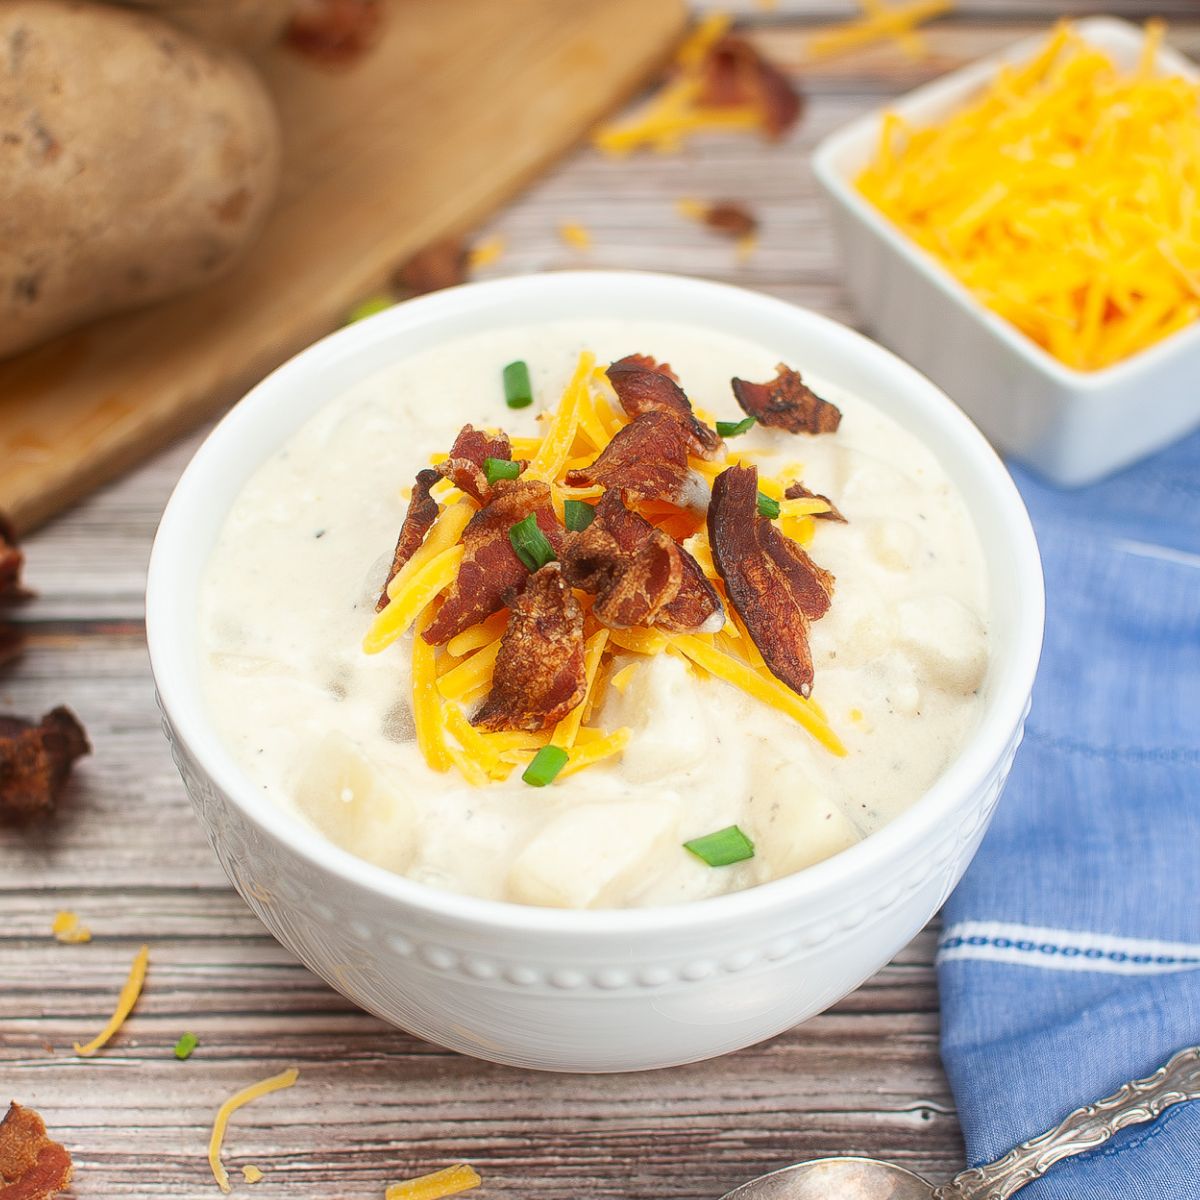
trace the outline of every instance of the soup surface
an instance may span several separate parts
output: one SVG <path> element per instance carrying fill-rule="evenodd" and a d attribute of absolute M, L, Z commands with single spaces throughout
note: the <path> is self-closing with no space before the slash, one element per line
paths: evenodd
<path fill-rule="evenodd" d="M 360 857 L 435 887 L 490 898 L 561 907 L 629 907 L 683 902 L 757 885 L 825 859 L 879 828 L 918 799 L 955 755 L 977 718 L 988 652 L 983 555 L 962 502 L 932 454 L 869 402 L 809 373 L 783 346 L 766 347 L 669 323 L 594 321 L 507 328 L 434 346 L 389 367 L 330 401 L 251 477 L 231 510 L 205 574 L 200 610 L 203 682 L 212 718 L 241 769 L 275 802 Z M 637 654 L 610 645 L 606 688 L 586 724 L 630 731 L 623 750 L 542 788 L 523 782 L 521 760 L 509 776 L 478 787 L 457 770 L 430 770 L 413 735 L 411 630 L 380 654 L 363 652 L 416 472 L 447 451 L 461 426 L 502 427 L 514 438 L 537 437 L 586 349 L 603 365 L 637 351 L 671 364 L 696 408 L 724 422 L 741 419 L 729 379 L 768 380 L 782 359 L 803 372 L 806 383 L 843 412 L 837 432 L 808 435 L 757 426 L 726 443 L 765 477 L 796 478 L 833 502 L 847 520 L 809 519 L 806 551 L 836 580 L 828 613 L 811 624 L 812 698 L 847 753 L 836 756 L 784 711 L 702 670 L 678 653 Z M 729 866 L 710 866 L 682 844 L 732 826 L 753 844 L 753 856 Z M 500 380 L 505 363 L 527 361 L 536 402 L 522 411 L 507 408 Z"/>

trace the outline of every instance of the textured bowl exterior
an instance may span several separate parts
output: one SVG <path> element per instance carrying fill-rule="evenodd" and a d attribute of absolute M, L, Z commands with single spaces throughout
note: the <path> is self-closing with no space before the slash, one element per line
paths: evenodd
<path fill-rule="evenodd" d="M 472 285 L 416 300 L 342 330 L 281 367 L 232 411 L 198 451 L 164 513 L 150 566 L 146 627 L 164 729 L 187 789 L 226 874 L 265 926 L 316 973 L 360 1006 L 424 1038 L 466 1053 L 511 1065 L 563 1071 L 615 1071 L 662 1067 L 713 1057 L 774 1035 L 834 1004 L 896 954 L 929 919 L 961 876 L 985 832 L 1021 737 L 1042 637 L 1043 593 L 1036 544 L 1016 488 L 980 434 L 935 387 L 886 351 L 834 322 L 771 298 L 696 280 L 630 273 L 579 271 Z M 636 321 L 661 315 L 790 348 L 812 371 L 874 398 L 929 445 L 961 490 L 979 530 L 991 580 L 993 651 L 979 726 L 928 793 L 879 832 L 823 863 L 761 887 L 685 905 L 646 909 L 570 912 L 481 900 L 429 888 L 354 858 L 278 807 L 248 782 L 212 727 L 201 695 L 196 605 L 204 563 L 244 479 L 329 397 L 419 344 L 504 322 L 621 315 Z"/>
<path fill-rule="evenodd" d="M 887 870 L 848 880 L 839 895 L 774 910 L 750 930 L 739 924 L 685 941 L 656 931 L 591 940 L 568 934 L 499 933 L 440 918 L 425 908 L 384 902 L 373 890 L 324 870 L 257 826 L 220 789 L 164 720 L 176 764 L 219 861 L 239 893 L 273 935 L 325 981 L 374 1015 L 444 1047 L 513 1066 L 562 1071 L 607 1072 L 667 1067 L 723 1054 L 776 1035 L 833 1005 L 890 960 L 927 923 L 960 878 L 985 833 L 1021 738 L 1023 722 L 1013 732 L 1011 745 L 982 787 L 959 804 L 953 821 L 911 861 L 890 862 Z"/>
<path fill-rule="evenodd" d="M 1064 366 L 996 314 L 990 312 L 940 264 L 914 244 L 854 188 L 852 180 L 874 154 L 883 111 L 859 119 L 823 140 L 814 157 L 814 169 L 830 204 L 848 288 L 867 323 L 882 341 L 934 380 L 966 410 L 998 448 L 1019 457 L 1062 486 L 1085 485 L 1169 444 L 1200 424 L 1200 327 L 1193 325 L 1132 358 L 1098 372 L 1080 372 Z M 934 120 L 964 103 L 1002 62 L 1027 60 L 1044 41 L 1040 35 L 938 80 L 889 105 L 890 109 L 917 124 Z M 1109 17 L 1078 21 L 1079 32 L 1127 66 L 1136 62 L 1144 34 L 1136 26 Z M 1163 69 L 1200 79 L 1194 65 L 1171 50 L 1159 54 Z"/>

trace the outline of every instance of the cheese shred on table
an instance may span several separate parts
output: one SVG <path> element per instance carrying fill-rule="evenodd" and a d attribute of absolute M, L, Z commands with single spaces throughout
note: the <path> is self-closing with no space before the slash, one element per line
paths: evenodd
<path fill-rule="evenodd" d="M 148 946 L 142 945 L 135 957 L 126 982 L 122 988 L 113 1014 L 104 1028 L 98 1035 L 86 1044 L 75 1043 L 74 1048 L 76 1054 L 87 1058 L 108 1043 L 124 1023 L 134 1007 L 141 993 L 147 971 L 149 952 Z"/>
<path fill-rule="evenodd" d="M 857 188 L 910 238 L 936 258 L 981 301 L 1070 368 L 1091 372 L 1118 363 L 1193 323 L 1200 310 L 1200 85 L 1155 69 L 1164 26 L 1150 21 L 1139 63 L 1124 70 L 1064 22 L 1030 62 L 1004 66 L 972 102 L 929 127 L 912 127 L 894 113 L 884 118 L 875 157 L 857 179 Z"/>
<path fill-rule="evenodd" d="M 726 604 L 726 626 L 717 634 L 669 635 L 652 628 L 609 629 L 590 616 L 590 598 L 585 597 L 585 691 L 582 701 L 553 726 L 539 733 L 480 730 L 471 725 L 466 710 L 489 692 L 507 622 L 506 609 L 453 636 L 443 648 L 429 645 L 421 635 L 435 617 L 442 593 L 453 580 L 464 555 L 459 539 L 478 504 L 459 493 L 460 502 L 443 508 L 422 544 L 388 586 L 389 603 L 376 615 L 362 645 L 366 653 L 379 653 L 412 628 L 412 707 L 417 745 L 427 765 L 440 773 L 455 768 L 471 785 L 486 786 L 528 766 L 539 750 L 551 744 L 568 754 L 561 779 L 621 754 L 633 733 L 628 727 L 606 730 L 590 723 L 602 709 L 609 684 L 624 694 L 638 665 L 624 658 L 668 653 L 683 658 L 697 675 L 723 681 L 792 718 L 834 755 L 845 755 L 845 748 L 816 703 L 793 692 L 773 676 L 732 606 Z M 584 351 L 558 403 L 541 417 L 542 437 L 513 439 L 513 452 L 529 460 L 521 478 L 542 480 L 550 485 L 552 500 L 561 521 L 564 500 L 599 496 L 603 488 L 570 488 L 562 481 L 569 470 L 594 459 L 629 421 L 592 353 Z M 663 501 L 644 501 L 639 510 L 645 518 L 685 544 L 718 593 L 724 588 L 709 548 L 702 516 Z M 779 477 L 760 476 L 762 492 L 781 501 L 780 531 L 802 543 L 813 537 L 813 515 L 829 511 L 829 502 L 819 498 L 787 500 L 783 494 L 803 466 L 791 463 Z M 722 463 L 692 457 L 690 467 L 710 480 L 730 465 L 753 461 L 759 452 L 730 450 Z"/>
<path fill-rule="evenodd" d="M 223 1193 L 230 1193 L 232 1189 L 228 1174 L 220 1159 L 223 1140 L 229 1120 L 234 1112 L 249 1102 L 276 1091 L 291 1087 L 297 1080 L 299 1073 L 297 1068 L 290 1068 L 279 1074 L 268 1078 L 240 1090 L 228 1098 L 220 1107 L 215 1117 L 208 1148 L 208 1160 L 214 1178 Z"/>
<path fill-rule="evenodd" d="M 473 1168 L 466 1164 L 459 1164 L 452 1167 L 407 1181 L 389 1186 L 386 1190 L 386 1200 L 439 1200 L 481 1186 L 481 1178 Z"/>

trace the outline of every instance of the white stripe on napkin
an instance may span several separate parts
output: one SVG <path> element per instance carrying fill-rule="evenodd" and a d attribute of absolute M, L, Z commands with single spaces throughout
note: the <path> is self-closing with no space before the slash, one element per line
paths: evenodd
<path fill-rule="evenodd" d="M 1064 971 L 1093 971 L 1131 975 L 1169 973 L 1200 969 L 1200 944 L 1112 936 L 1103 934 L 998 922 L 967 921 L 954 924 L 943 931 L 938 946 L 937 961 L 982 960 Z"/>

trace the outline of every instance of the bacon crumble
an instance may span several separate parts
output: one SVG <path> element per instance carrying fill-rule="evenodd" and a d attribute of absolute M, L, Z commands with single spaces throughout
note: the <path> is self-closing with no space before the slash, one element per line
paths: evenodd
<path fill-rule="evenodd" d="M 20 576 L 24 561 L 24 556 L 17 543 L 16 536 L 10 521 L 0 512 L 0 602 L 22 598 L 27 595 L 20 582 Z"/>
<path fill-rule="evenodd" d="M 509 537 L 510 528 L 531 514 L 558 555 L 563 544 L 563 531 L 554 514 L 549 485 L 541 481 L 518 479 L 510 481 L 501 480 L 493 487 L 491 500 L 472 517 L 463 532 L 464 557 L 454 580 L 437 615 L 422 635 L 429 644 L 440 645 L 509 604 L 525 585 L 530 572 L 513 549 Z"/>
<path fill-rule="evenodd" d="M 799 373 L 783 364 L 778 364 L 776 377 L 765 383 L 754 383 L 735 378 L 731 381 L 734 394 L 739 406 L 762 425 L 782 428 L 793 433 L 834 433 L 840 425 L 842 414 L 836 406 L 822 399 L 804 384 Z"/>
<path fill-rule="evenodd" d="M 9 715 L 0 715 L 0 818 L 21 820 L 45 814 L 53 808 L 70 774 L 74 761 L 92 751 L 84 730 L 69 709 L 60 706 L 43 716 L 39 723 Z"/>
<path fill-rule="evenodd" d="M 701 89 L 698 104 L 719 108 L 749 105 L 758 111 L 764 133 L 773 140 L 781 139 L 795 124 L 802 115 L 804 104 L 802 95 L 782 71 L 743 38 L 726 35 L 713 44 L 701 66 Z"/>
<path fill-rule="evenodd" d="M 439 482 L 441 477 L 437 471 L 427 468 L 417 474 L 408 507 L 398 537 L 391 565 L 381 593 L 376 603 L 376 611 L 381 612 L 389 604 L 388 587 L 399 572 L 421 545 L 426 535 L 436 520 L 440 511 L 438 503 L 430 495 L 432 487 Z"/>
<path fill-rule="evenodd" d="M 566 481 L 569 486 L 582 487 L 597 485 L 621 491 L 628 500 L 666 500 L 683 507 L 698 507 L 704 487 L 688 464 L 688 448 L 683 425 L 676 417 L 663 412 L 647 411 L 619 430 L 592 465 L 567 472 Z"/>
<path fill-rule="evenodd" d="M 350 66 L 375 46 L 381 32 L 384 14 L 380 0 L 303 0 L 284 32 L 284 41 L 289 47 L 312 60 L 331 67 Z"/>
<path fill-rule="evenodd" d="M 651 625 L 660 611 L 678 595 L 683 577 L 683 568 L 678 546 L 665 532 L 651 527 L 647 535 L 633 551 L 624 551 L 612 535 L 594 521 L 588 528 L 568 540 L 563 555 L 563 575 L 570 583 L 597 596 L 591 612 L 602 625 L 617 630 Z"/>
<path fill-rule="evenodd" d="M 730 600 L 772 673 L 800 696 L 809 697 L 813 680 L 813 667 L 808 637 L 809 625 L 827 612 L 834 584 L 833 576 L 816 565 L 799 545 L 782 535 L 771 521 L 757 514 L 757 468 L 734 466 L 717 477 L 708 514 L 709 537 L 715 563 Z"/>
<path fill-rule="evenodd" d="M 678 590 L 674 597 L 664 602 L 653 615 L 653 625 L 673 632 L 694 633 L 716 632 L 724 625 L 724 608 L 719 596 L 695 559 L 684 547 L 676 544 L 681 570 Z M 626 559 L 637 553 L 639 549 L 656 531 L 654 526 L 642 516 L 626 507 L 616 491 L 606 493 L 597 505 L 592 528 L 598 528 L 613 539 Z M 575 584 L 586 590 L 595 590 L 582 584 Z"/>
<path fill-rule="evenodd" d="M 417 295 L 425 294 L 461 284 L 467 279 L 468 250 L 462 237 L 449 237 L 433 243 L 415 254 L 394 273 L 394 284 Z"/>
<path fill-rule="evenodd" d="M 704 211 L 702 219 L 704 224 L 715 232 L 731 238 L 743 238 L 752 236 L 758 229 L 758 220 L 746 206 L 735 202 L 725 201 L 709 205 Z"/>
<path fill-rule="evenodd" d="M 48 1136 L 43 1119 L 36 1111 L 12 1101 L 0 1126 L 0 1200 L 50 1200 L 69 1185 L 73 1171 L 72 1157 L 66 1148 Z"/>
<path fill-rule="evenodd" d="M 810 514 L 816 519 L 828 520 L 848 524 L 847 520 L 837 507 L 827 496 L 813 492 L 800 481 L 796 481 L 789 485 L 784 492 L 785 499 L 793 500 L 798 499 L 816 499 L 829 505 L 829 511 Z"/>
<path fill-rule="evenodd" d="M 691 403 L 670 368 L 660 366 L 649 356 L 636 354 L 622 358 L 608 367 L 606 373 L 626 413 L 635 420 L 649 413 L 666 413 L 677 420 L 685 432 L 688 448 L 694 453 L 709 460 L 721 457 L 725 445 L 715 430 L 702 422 L 695 416 Z"/>
<path fill-rule="evenodd" d="M 508 623 L 497 654 L 491 690 L 472 719 L 472 724 L 485 731 L 517 730 L 538 732 L 555 724 L 583 701 L 586 692 L 583 611 L 565 580 L 559 563 L 548 563 L 528 578 L 524 588 L 512 603 Z"/>
<path fill-rule="evenodd" d="M 484 463 L 487 458 L 511 460 L 511 444 L 507 434 L 502 431 L 494 436 L 467 423 L 455 439 L 448 458 L 437 466 L 437 471 L 443 477 L 449 479 L 461 490 L 483 505 L 491 499 L 492 486 L 487 480 Z"/>

